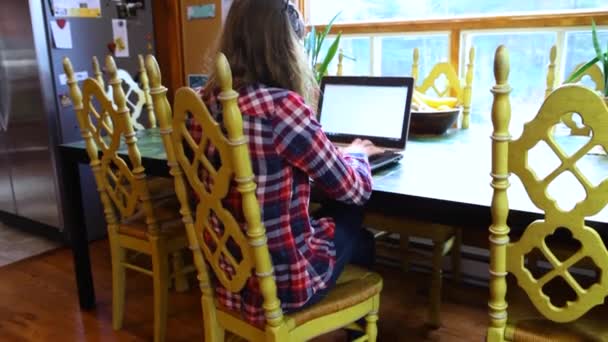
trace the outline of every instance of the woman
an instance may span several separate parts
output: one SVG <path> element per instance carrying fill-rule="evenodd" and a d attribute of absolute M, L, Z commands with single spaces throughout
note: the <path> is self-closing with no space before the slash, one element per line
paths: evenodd
<path fill-rule="evenodd" d="M 357 140 L 340 152 L 327 138 L 307 102 L 318 90 L 307 61 L 300 41 L 304 35 L 304 25 L 296 8 L 287 0 L 235 0 L 228 15 L 219 49 L 228 57 L 233 74 L 235 88 L 240 92 L 239 103 L 243 116 L 245 134 L 248 138 L 257 191 L 273 264 L 278 293 L 284 311 L 290 312 L 319 301 L 333 285 L 346 264 L 356 256 L 359 262 L 368 265 L 373 262 L 373 237 L 362 228 L 362 206 L 371 195 L 372 181 L 367 156 L 381 151 L 368 141 Z M 242 313 L 247 320 L 259 326 L 264 326 L 263 300 L 256 277 L 252 277 L 244 290 L 239 293 L 231 293 L 220 286 L 216 291 L 222 305 Z M 320 211 L 323 215 L 313 219 L 309 214 L 311 189 L 310 178 L 318 190 L 335 202 L 329 203 Z M 202 95 L 215 118 L 221 123 L 221 108 L 216 96 L 218 91 L 213 76 Z M 240 194 L 233 188 L 225 202 L 232 212 L 240 212 Z M 200 139 L 201 127 L 193 126 L 191 130 L 194 139 Z"/>

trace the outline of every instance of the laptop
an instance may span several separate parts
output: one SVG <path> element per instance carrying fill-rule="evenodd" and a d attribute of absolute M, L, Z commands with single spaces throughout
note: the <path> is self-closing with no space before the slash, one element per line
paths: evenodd
<path fill-rule="evenodd" d="M 386 152 L 369 158 L 371 169 L 375 171 L 397 162 L 403 157 L 409 131 L 410 113 L 413 90 L 413 77 L 375 77 L 353 76 L 327 76 L 322 79 L 321 86 L 321 94 L 318 104 L 318 111 L 319 119 L 324 131 L 332 143 L 338 146 L 345 146 L 357 138 L 370 140 L 377 146 L 386 150 Z"/>

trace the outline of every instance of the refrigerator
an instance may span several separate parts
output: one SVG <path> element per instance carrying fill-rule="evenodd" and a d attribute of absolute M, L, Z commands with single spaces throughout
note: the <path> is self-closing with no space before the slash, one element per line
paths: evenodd
<path fill-rule="evenodd" d="M 151 0 L 1 0 L 0 4 L 0 219 L 12 226 L 35 226 L 42 234 L 63 236 L 62 206 L 60 192 L 62 183 L 75 180 L 62 179 L 57 162 L 57 145 L 82 139 L 69 95 L 62 64 L 63 57 L 69 57 L 80 79 L 93 76 L 91 58 L 96 55 L 102 62 L 106 55 L 113 54 L 119 68 L 126 70 L 136 79 L 139 70 L 138 54 L 155 53 L 152 5 Z M 92 173 L 87 165 L 81 165 L 80 174 L 84 209 L 89 239 L 94 240 L 105 236 L 105 221 Z"/>

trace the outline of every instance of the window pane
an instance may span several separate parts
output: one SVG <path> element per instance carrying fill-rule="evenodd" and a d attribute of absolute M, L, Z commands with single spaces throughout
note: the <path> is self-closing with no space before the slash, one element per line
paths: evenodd
<path fill-rule="evenodd" d="M 361 75 L 365 76 L 370 74 L 370 38 L 364 37 L 351 38 L 342 36 L 340 42 L 340 48 L 342 48 L 345 55 L 343 62 L 343 75 L 353 75 L 357 76 Z M 324 57 L 325 57 L 330 46 L 335 41 L 335 37 L 327 37 L 324 42 L 319 57 L 319 64 Z M 337 75 L 338 54 L 337 54 L 328 67 L 328 75 Z"/>
<path fill-rule="evenodd" d="M 587 62 L 596 56 L 592 41 L 592 36 L 590 30 L 569 32 L 566 35 L 566 45 L 565 62 L 564 77 L 563 82 L 572 73 L 579 64 Z M 608 45 L 608 30 L 599 30 L 598 35 L 600 45 L 604 51 Z M 595 84 L 590 80 L 583 78 L 582 83 L 595 89 Z"/>
<path fill-rule="evenodd" d="M 439 35 L 412 36 L 400 37 L 385 37 L 381 38 L 381 44 L 382 48 L 381 55 L 381 74 L 384 76 L 407 76 L 411 75 L 414 48 L 419 48 L 420 55 L 419 64 L 419 70 L 421 78 L 428 74 L 433 66 L 439 62 L 443 62 L 448 60 L 448 54 L 449 38 L 448 34 L 443 34 Z"/>
<path fill-rule="evenodd" d="M 489 91 L 495 84 L 493 68 L 495 51 L 499 45 L 503 44 L 508 48 L 510 59 L 510 72 L 508 81 L 513 90 L 510 95 L 512 108 L 511 131 L 514 136 L 521 134 L 524 123 L 531 120 L 537 113 L 544 98 L 546 83 L 547 66 L 551 47 L 555 44 L 557 35 L 553 32 L 523 32 L 519 33 L 501 34 L 491 33 L 476 33 L 470 35 L 470 41 L 477 51 L 474 64 L 474 77 L 473 81 L 471 118 L 472 122 L 491 125 L 491 109 L 493 97 Z"/>
<path fill-rule="evenodd" d="M 414 1 L 390 0 L 308 0 L 311 24 L 327 24 L 335 14 L 341 12 L 337 22 L 358 22 L 367 21 L 421 19 L 429 18 L 497 14 L 501 15 L 522 12 L 558 11 L 584 9 L 608 9 L 608 3 L 604 0 L 487 0 L 483 1 L 473 0 L 420 0 Z"/>

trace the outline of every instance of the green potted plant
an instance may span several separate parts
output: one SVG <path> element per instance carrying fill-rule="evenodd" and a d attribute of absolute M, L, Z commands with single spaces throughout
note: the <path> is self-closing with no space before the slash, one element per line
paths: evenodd
<path fill-rule="evenodd" d="M 322 32 L 316 30 L 314 26 L 312 26 L 304 41 L 305 48 L 317 83 L 320 83 L 322 77 L 327 74 L 328 66 L 336 55 L 340 44 L 341 31 L 337 36 L 333 43 L 330 46 L 325 56 L 321 57 L 320 55 L 324 40 L 330 32 L 334 22 L 336 20 L 340 13 L 335 15 Z"/>
<path fill-rule="evenodd" d="M 578 69 L 566 80 L 566 83 L 572 82 L 577 79 L 588 69 L 594 65 L 599 62 L 603 72 L 604 81 L 604 85 L 603 94 L 604 98 L 608 103 L 608 48 L 606 51 L 602 51 L 598 37 L 597 32 L 596 25 L 594 20 L 592 20 L 592 35 L 593 47 L 595 51 L 596 56 Z"/>

